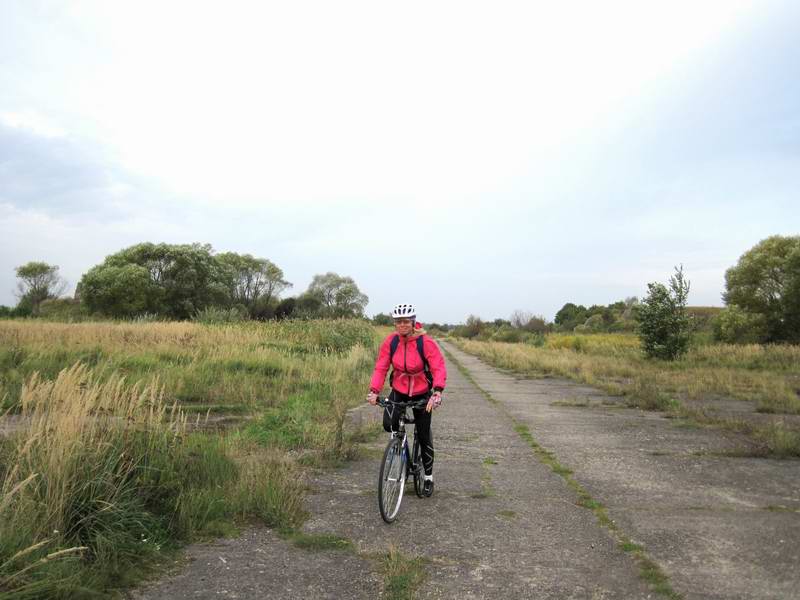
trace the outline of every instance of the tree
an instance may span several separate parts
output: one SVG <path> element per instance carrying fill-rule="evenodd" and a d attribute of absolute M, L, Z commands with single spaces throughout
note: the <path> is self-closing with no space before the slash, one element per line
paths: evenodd
<path fill-rule="evenodd" d="M 65 289 L 66 283 L 58 273 L 59 267 L 42 262 L 32 261 L 16 268 L 16 275 L 19 280 L 17 294 L 21 304 L 28 304 L 34 317 L 38 315 L 41 303 L 48 299 L 57 298 Z"/>
<path fill-rule="evenodd" d="M 379 313 L 373 316 L 372 322 L 374 325 L 381 326 L 393 326 L 393 321 L 392 317 L 388 314 L 383 313 Z"/>
<path fill-rule="evenodd" d="M 624 302 L 625 309 L 622 313 L 621 318 L 624 319 L 635 319 L 639 306 L 639 302 L 638 297 L 634 296 L 632 297 L 627 297 Z"/>
<path fill-rule="evenodd" d="M 556 314 L 554 321 L 562 331 L 572 331 L 578 325 L 584 323 L 588 316 L 586 307 L 582 305 L 576 305 L 570 302 L 565 304 Z"/>
<path fill-rule="evenodd" d="M 275 309 L 275 318 L 280 320 L 288 318 L 293 314 L 296 304 L 296 299 L 291 297 L 282 300 L 278 303 Z"/>
<path fill-rule="evenodd" d="M 317 295 L 306 292 L 296 297 L 292 315 L 295 317 L 303 319 L 316 318 L 323 316 L 323 311 L 324 307 L 321 298 Z"/>
<path fill-rule="evenodd" d="M 125 249 L 107 257 L 103 263 L 94 267 L 84 275 L 78 287 L 78 294 L 90 310 L 116 317 L 131 317 L 146 311 L 177 319 L 189 319 L 205 307 L 226 304 L 228 297 L 221 266 L 215 259 L 211 246 L 207 244 L 184 244 L 178 245 L 143 243 Z"/>
<path fill-rule="evenodd" d="M 230 252 L 217 255 L 216 259 L 220 265 L 222 277 L 227 289 L 232 304 L 241 304 L 251 309 L 258 304 L 263 308 L 270 306 L 273 300 L 293 284 L 284 279 L 283 271 L 268 259 L 254 257 L 249 254 L 242 255 Z"/>
<path fill-rule="evenodd" d="M 545 318 L 527 311 L 519 310 L 515 310 L 511 315 L 509 324 L 515 328 L 534 333 L 546 333 L 549 328 Z"/>
<path fill-rule="evenodd" d="M 766 323 L 763 315 L 759 314 L 748 313 L 736 305 L 732 303 L 712 318 L 712 334 L 716 340 L 733 344 L 740 343 L 744 344 L 760 343 L 766 338 Z"/>
<path fill-rule="evenodd" d="M 157 314 L 166 312 L 164 301 L 165 290 L 154 281 L 148 268 L 135 264 L 116 266 L 105 263 L 94 267 L 84 274 L 78 286 L 78 294 L 88 311 L 114 317 L 130 317 L 146 313 Z"/>
<path fill-rule="evenodd" d="M 648 357 L 674 360 L 686 352 L 689 345 L 689 319 L 685 310 L 691 283 L 686 280 L 681 266 L 675 268 L 675 274 L 670 278 L 668 287 L 660 283 L 648 283 L 648 292 L 638 312 L 640 327 L 639 336 L 645 353 Z"/>
<path fill-rule="evenodd" d="M 776 235 L 763 240 L 742 255 L 737 264 L 726 271 L 725 278 L 726 291 L 722 295 L 727 306 L 735 305 L 747 314 L 759 317 L 764 323 L 765 341 L 777 342 L 782 341 L 800 343 L 800 236 L 782 236 Z"/>
<path fill-rule="evenodd" d="M 332 272 L 315 275 L 305 295 L 317 298 L 320 302 L 324 316 L 343 317 L 349 317 L 362 316 L 369 299 L 365 294 L 361 293 L 358 287 L 352 278 L 338 275 Z"/>
<path fill-rule="evenodd" d="M 467 318 L 464 327 L 464 333 L 463 337 L 473 338 L 479 335 L 485 327 L 485 323 L 476 315 L 470 314 Z"/>
<path fill-rule="evenodd" d="M 604 319 L 603 313 L 595 313 L 586 319 L 584 323 L 575 327 L 574 331 L 581 333 L 596 333 L 604 331 L 607 329 L 607 325 Z"/>
<path fill-rule="evenodd" d="M 525 326 L 533 316 L 533 314 L 527 311 L 521 310 L 515 310 L 511 315 L 509 320 L 511 325 L 516 328 L 521 329 L 525 327 Z"/>

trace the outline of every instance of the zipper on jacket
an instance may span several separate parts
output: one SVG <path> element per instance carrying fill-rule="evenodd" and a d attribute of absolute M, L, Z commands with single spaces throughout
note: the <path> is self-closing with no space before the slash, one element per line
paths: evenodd
<path fill-rule="evenodd" d="M 406 337 L 404 348 L 404 371 L 408 380 L 408 396 L 411 397 L 412 393 L 412 380 L 408 373 L 407 366 L 407 353 L 408 337 Z"/>

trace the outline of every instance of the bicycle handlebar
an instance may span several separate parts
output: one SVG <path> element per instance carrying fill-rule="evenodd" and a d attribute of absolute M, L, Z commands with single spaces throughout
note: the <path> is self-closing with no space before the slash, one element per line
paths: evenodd
<path fill-rule="evenodd" d="M 379 396 L 377 400 L 377 405 L 385 408 L 388 404 L 392 404 L 396 406 L 401 407 L 421 408 L 426 406 L 429 400 L 430 399 L 426 398 L 414 401 L 393 401 L 388 398 L 389 397 L 383 398 Z"/>

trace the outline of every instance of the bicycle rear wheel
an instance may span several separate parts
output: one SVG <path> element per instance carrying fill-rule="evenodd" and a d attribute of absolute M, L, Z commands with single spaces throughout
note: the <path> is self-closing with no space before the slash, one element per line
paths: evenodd
<path fill-rule="evenodd" d="M 422 465 L 421 446 L 415 434 L 414 439 L 413 449 L 412 470 L 415 495 L 421 498 L 424 496 L 423 489 L 423 470 Z"/>
<path fill-rule="evenodd" d="M 393 438 L 387 445 L 380 468 L 378 486 L 378 499 L 381 516 L 385 522 L 390 523 L 396 519 L 402 500 L 406 475 L 407 461 L 403 453 L 401 438 Z"/>

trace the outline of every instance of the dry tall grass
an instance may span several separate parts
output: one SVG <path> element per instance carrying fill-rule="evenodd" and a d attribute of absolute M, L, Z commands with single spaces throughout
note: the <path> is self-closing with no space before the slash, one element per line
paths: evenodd
<path fill-rule="evenodd" d="M 82 557 L 102 561 L 123 561 L 130 545 L 154 537 L 154 518 L 143 518 L 147 508 L 133 487 L 137 471 L 151 461 L 154 453 L 170 453 L 184 434 L 185 418 L 173 407 L 168 409 L 157 386 L 126 386 L 120 378 L 111 378 L 102 383 L 95 380 L 85 366 L 75 365 L 50 382 L 34 375 L 22 389 L 20 411 L 27 426 L 24 434 L 5 442 L 0 489 L 0 555 L 5 558 L 0 571 L 0 590 L 43 593 L 77 589 L 83 585 L 74 574 L 83 570 L 74 564 L 65 569 L 61 562 Z M 117 549 L 109 545 L 111 540 L 120 545 Z"/>
<path fill-rule="evenodd" d="M 760 412 L 800 414 L 800 346 L 720 345 L 694 347 L 682 360 L 671 362 L 646 360 L 642 354 L 635 336 L 620 334 L 600 334 L 595 335 L 552 335 L 547 337 L 544 347 L 493 342 L 458 341 L 462 348 L 500 367 L 535 374 L 555 374 L 606 387 L 612 391 L 624 393 L 633 386 L 646 384 L 667 393 L 683 395 L 693 400 L 715 395 L 755 402 Z"/>
<path fill-rule="evenodd" d="M 0 373 L 8 405 L 17 413 L 22 428 L 9 438 L 0 438 L 0 598 L 92 595 L 117 588 L 138 577 L 143 565 L 180 541 L 229 532 L 233 519 L 256 516 L 273 526 L 292 528 L 302 522 L 303 477 L 299 466 L 286 449 L 315 449 L 318 455 L 340 456 L 347 453 L 342 424 L 346 409 L 360 398 L 373 357 L 374 331 L 360 322 L 326 322 L 208 326 L 189 323 L 157 323 L 153 324 L 0 322 Z M 188 411 L 242 406 L 258 415 L 244 430 L 225 434 L 190 433 Z"/>
<path fill-rule="evenodd" d="M 574 335 L 548 335 L 543 347 L 508 343 L 455 340 L 462 349 L 478 356 L 498 367 L 532 375 L 556 375 L 571 378 L 628 397 L 630 403 L 644 408 L 666 410 L 702 407 L 702 400 L 731 399 L 752 402 L 756 411 L 763 413 L 800 415 L 800 346 L 712 345 L 695 347 L 680 360 L 669 362 L 648 360 L 642 355 L 636 336 L 621 334 Z M 777 454 L 792 454 L 800 451 L 800 440 L 797 433 L 789 430 L 781 439 L 778 424 L 766 429 L 756 428 L 756 436 L 769 439 Z M 799 447 L 794 450 L 785 441 L 790 438 Z"/>
<path fill-rule="evenodd" d="M 297 383 L 308 381 L 318 373 L 333 374 L 342 367 L 337 358 L 355 346 L 373 346 L 375 331 L 360 321 L 270 322 L 215 326 L 179 322 L 139 324 L 121 323 L 90 323 L 68 324 L 40 322 L 0 321 L 0 402 L 12 407 L 17 405 L 23 382 L 34 372 L 52 380 L 61 370 L 79 362 L 90 365 L 99 378 L 123 374 L 129 382 L 151 383 L 157 379 L 169 400 L 177 400 L 188 410 L 199 412 L 252 412 L 266 405 L 280 405 L 296 388 Z"/>

